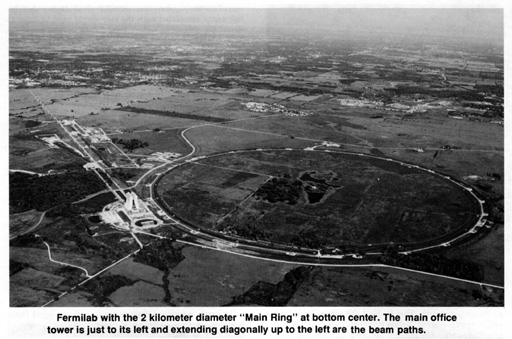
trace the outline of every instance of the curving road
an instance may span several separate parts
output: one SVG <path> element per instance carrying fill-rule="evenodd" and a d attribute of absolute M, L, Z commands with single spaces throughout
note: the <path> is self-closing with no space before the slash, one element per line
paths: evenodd
<path fill-rule="evenodd" d="M 175 168 L 194 161 L 236 153 L 249 152 L 255 152 L 283 150 L 273 148 L 269 149 L 241 150 L 222 152 L 193 158 L 189 158 L 196 152 L 196 148 L 190 140 L 186 137 L 185 133 L 192 128 L 201 126 L 194 126 L 182 131 L 182 138 L 193 148 L 190 153 L 169 163 L 163 164 L 155 168 L 137 181 L 136 185 L 144 185 L 149 188 L 149 198 L 155 201 L 167 215 L 168 219 L 174 230 L 181 234 L 182 240 L 190 244 L 210 248 L 219 249 L 236 254 L 253 256 L 269 260 L 273 259 L 285 262 L 318 265 L 338 265 L 342 262 L 348 264 L 353 261 L 360 262 L 366 259 L 354 252 L 341 255 L 325 254 L 318 249 L 300 248 L 273 244 L 263 241 L 254 241 L 238 238 L 207 230 L 198 229 L 177 218 L 173 213 L 171 209 L 155 192 L 161 178 Z M 451 177 L 417 165 L 389 158 L 384 158 L 367 154 L 342 151 L 301 149 L 301 151 L 334 152 L 394 162 L 407 167 L 417 169 L 438 176 L 455 184 L 468 193 L 478 205 L 477 220 L 473 226 L 436 239 L 419 244 L 396 244 L 403 254 L 449 246 L 482 230 L 487 223 L 488 209 L 486 202 L 478 193 L 465 184 Z M 371 252 L 365 254 L 369 257 L 381 255 L 383 250 L 390 244 L 376 244 L 371 247 Z M 369 247 L 363 248 L 366 252 Z"/>

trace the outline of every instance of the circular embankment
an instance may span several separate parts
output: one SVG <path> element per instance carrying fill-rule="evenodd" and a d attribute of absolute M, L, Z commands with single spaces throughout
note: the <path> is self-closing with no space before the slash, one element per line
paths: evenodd
<path fill-rule="evenodd" d="M 226 152 L 189 159 L 161 176 L 154 187 L 157 200 L 170 215 L 193 228 L 220 235 L 299 247 L 341 249 L 354 248 L 375 250 L 391 245 L 412 250 L 440 246 L 447 246 L 485 226 L 487 214 L 485 201 L 468 186 L 446 175 L 412 164 L 392 159 L 342 151 L 281 149 L 258 149 Z"/>

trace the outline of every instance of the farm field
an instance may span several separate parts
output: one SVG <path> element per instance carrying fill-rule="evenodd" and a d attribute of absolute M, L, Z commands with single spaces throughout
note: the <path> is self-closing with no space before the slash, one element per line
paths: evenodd
<path fill-rule="evenodd" d="M 214 306 L 230 304 L 236 296 L 242 294 L 259 282 L 275 284 L 281 281 L 287 272 L 297 266 L 296 265 L 276 263 L 238 256 L 226 253 L 193 247 L 187 247 L 183 249 L 185 259 L 169 273 L 169 287 L 172 302 L 178 306 Z"/>
<path fill-rule="evenodd" d="M 503 291 L 496 290 L 483 293 L 474 286 L 453 282 L 449 284 L 422 275 L 406 274 L 398 270 L 384 270 L 377 268 L 367 270 L 356 268 L 315 268 L 310 274 L 309 279 L 303 282 L 288 304 L 290 306 L 298 306 L 314 302 L 317 305 L 327 307 L 339 306 L 350 307 L 363 305 L 368 306 L 392 307 L 405 304 L 413 306 L 433 306 L 441 304 L 445 306 L 480 306 L 484 305 L 495 306 L 501 304 L 504 299 Z"/>

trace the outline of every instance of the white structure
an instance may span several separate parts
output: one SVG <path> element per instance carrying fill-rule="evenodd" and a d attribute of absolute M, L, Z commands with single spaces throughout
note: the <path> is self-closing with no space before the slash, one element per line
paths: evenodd
<path fill-rule="evenodd" d="M 126 197 L 125 205 L 124 205 L 127 212 L 139 212 L 142 210 L 139 201 L 138 197 L 135 193 L 127 192 L 129 193 L 125 193 Z"/>
<path fill-rule="evenodd" d="M 112 203 L 104 207 L 102 212 L 99 214 L 103 221 L 121 229 L 128 230 L 145 229 L 162 225 L 162 221 L 150 210 L 145 202 L 140 200 L 136 194 L 131 192 L 125 192 L 126 199 L 124 203 L 120 201 Z M 154 205 L 150 201 L 150 205 Z"/>

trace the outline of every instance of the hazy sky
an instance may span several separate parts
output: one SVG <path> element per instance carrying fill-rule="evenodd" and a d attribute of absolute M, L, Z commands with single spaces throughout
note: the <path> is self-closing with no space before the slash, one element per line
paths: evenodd
<path fill-rule="evenodd" d="M 481 40 L 503 41 L 503 9 L 497 9 L 162 9 L 32 9 L 10 9 L 10 24 L 18 24 L 24 22 L 36 22 L 50 26 L 55 23 L 73 26 L 81 23 L 98 24 L 102 25 L 109 24 L 128 27 L 145 25 L 150 26 L 169 23 L 204 24 L 205 26 L 218 25 L 229 25 L 265 28 L 282 27 L 330 30 L 341 33 L 372 32 L 407 35 L 412 34 L 453 36 Z"/>

